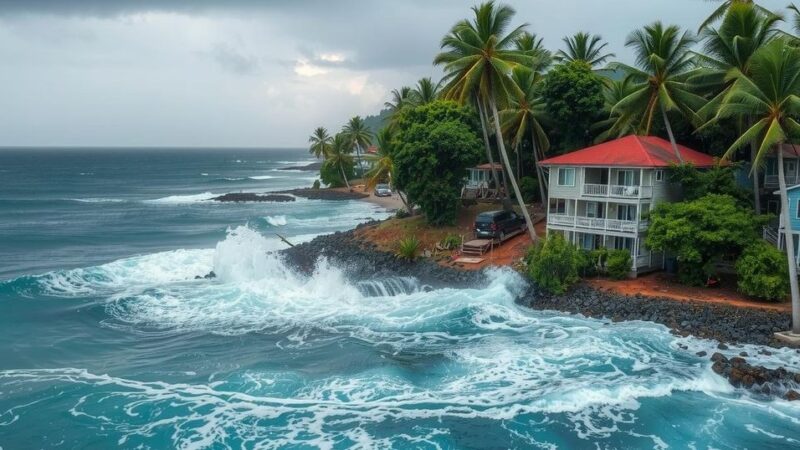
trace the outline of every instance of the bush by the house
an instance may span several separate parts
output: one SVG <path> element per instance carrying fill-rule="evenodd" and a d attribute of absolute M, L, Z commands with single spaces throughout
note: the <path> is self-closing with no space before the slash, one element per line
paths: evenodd
<path fill-rule="evenodd" d="M 461 244 L 462 240 L 460 236 L 456 234 L 449 234 L 440 242 L 440 246 L 445 249 L 453 249 L 458 248 Z"/>
<path fill-rule="evenodd" d="M 767 300 L 777 301 L 786 298 L 790 291 L 788 266 L 785 254 L 773 246 L 763 241 L 756 241 L 745 249 L 735 265 L 738 279 L 738 289 L 744 294 Z"/>
<path fill-rule="evenodd" d="M 414 236 L 409 236 L 402 239 L 398 242 L 396 254 L 398 258 L 409 260 L 415 260 L 417 257 L 421 243 L 420 243 L 419 239 Z"/>
<path fill-rule="evenodd" d="M 630 252 L 628 250 L 620 249 L 615 249 L 611 250 L 608 250 L 605 265 L 606 272 L 609 277 L 613 279 L 620 280 L 626 278 L 631 271 L 632 267 L 632 260 Z"/>
<path fill-rule="evenodd" d="M 579 279 L 578 271 L 584 260 L 581 253 L 575 246 L 568 242 L 560 234 L 551 234 L 546 240 L 542 240 L 530 249 L 527 259 L 529 276 L 540 288 L 555 294 L 562 294 Z"/>

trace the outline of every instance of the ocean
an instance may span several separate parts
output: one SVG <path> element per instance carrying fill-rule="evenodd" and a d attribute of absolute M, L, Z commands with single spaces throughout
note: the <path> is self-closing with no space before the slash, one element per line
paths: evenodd
<path fill-rule="evenodd" d="M 396 277 L 358 282 L 349 280 L 344 269 L 321 259 L 313 276 L 298 275 L 284 265 L 276 251 L 285 247 L 275 233 L 297 242 L 352 227 L 368 219 L 388 217 L 390 213 L 368 202 L 304 200 L 288 203 L 222 204 L 209 199 L 227 192 L 262 192 L 310 186 L 316 177 L 313 172 L 280 170 L 313 161 L 304 149 L 69 149 L 0 149 L 0 449 L 55 448 L 64 449 L 415 448 L 481 449 L 486 448 L 800 448 L 800 405 L 738 391 L 711 371 L 709 358 L 694 355 L 697 351 L 716 352 L 717 342 L 673 335 L 663 326 L 646 322 L 612 322 L 522 308 L 513 302 L 525 286 L 519 275 L 507 269 L 491 270 L 487 285 L 472 289 L 431 288 L 414 279 Z M 744 345 L 722 351 L 730 356 L 747 350 L 750 363 L 800 370 L 800 355 L 787 349 L 760 356 L 756 347 Z M 196 279 L 214 270 L 216 279 Z"/>

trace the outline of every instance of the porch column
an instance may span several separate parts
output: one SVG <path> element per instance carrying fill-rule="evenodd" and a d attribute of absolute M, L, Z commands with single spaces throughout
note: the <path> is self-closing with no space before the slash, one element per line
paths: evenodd
<path fill-rule="evenodd" d="M 640 168 L 640 179 L 638 192 L 638 196 L 641 200 L 642 197 L 643 185 L 644 180 L 643 177 L 643 173 L 644 175 L 643 169 Z"/>
<path fill-rule="evenodd" d="M 608 174 L 607 191 L 606 196 L 610 196 L 611 192 L 612 180 L 612 170 L 609 166 L 608 170 Z"/>

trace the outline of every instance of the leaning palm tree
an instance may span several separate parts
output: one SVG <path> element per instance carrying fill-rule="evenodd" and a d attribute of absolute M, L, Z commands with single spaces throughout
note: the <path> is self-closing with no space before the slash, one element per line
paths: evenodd
<path fill-rule="evenodd" d="M 643 134 L 643 131 L 638 128 L 639 122 L 634 111 L 625 111 L 615 110 L 614 107 L 622 100 L 636 91 L 637 87 L 630 78 L 625 78 L 618 80 L 604 79 L 605 86 L 604 91 L 604 113 L 607 118 L 598 122 L 592 126 L 592 130 L 601 131 L 595 140 L 596 143 L 600 143 L 610 139 L 635 134 Z"/>
<path fill-rule="evenodd" d="M 792 12 L 792 21 L 793 27 L 796 33 L 800 33 L 800 9 L 793 3 L 788 5 L 788 9 Z"/>
<path fill-rule="evenodd" d="M 394 155 L 392 143 L 392 132 L 389 128 L 384 128 L 376 134 L 377 153 L 365 156 L 367 160 L 373 163 L 372 169 L 366 173 L 367 181 L 367 190 L 373 190 L 378 183 L 387 182 L 397 193 L 409 213 L 412 212 L 404 192 L 397 187 L 395 183 L 395 166 L 393 156 Z"/>
<path fill-rule="evenodd" d="M 328 133 L 328 131 L 323 127 L 317 127 L 309 138 L 310 147 L 309 148 L 309 152 L 314 155 L 317 159 L 322 158 L 326 158 L 329 152 L 333 139 Z"/>
<path fill-rule="evenodd" d="M 700 96 L 693 93 L 687 79 L 694 74 L 694 62 L 689 50 L 695 42 L 695 38 L 687 32 L 682 33 L 677 26 L 664 26 L 659 21 L 633 32 L 626 41 L 626 46 L 633 48 L 637 67 L 619 63 L 610 63 L 609 68 L 623 70 L 636 87 L 633 92 L 618 102 L 612 110 L 612 114 L 641 117 L 638 128 L 649 135 L 656 112 L 660 112 L 673 149 L 678 159 L 682 160 L 668 117 L 668 112 L 675 111 L 682 113 L 691 119 L 694 124 L 698 122 L 695 112 L 705 100 Z"/>
<path fill-rule="evenodd" d="M 352 148 L 350 145 L 350 141 L 343 133 L 339 133 L 333 138 L 328 155 L 324 164 L 339 170 L 340 173 L 347 188 L 350 189 L 350 187 L 345 167 L 352 167 L 353 163 L 353 159 L 350 153 Z"/>
<path fill-rule="evenodd" d="M 420 79 L 411 93 L 415 106 L 423 105 L 432 102 L 438 98 L 440 91 L 440 83 L 434 83 L 430 77 L 426 77 Z"/>
<path fill-rule="evenodd" d="M 725 154 L 723 158 L 730 158 L 739 149 L 753 142 L 758 147 L 753 170 L 762 165 L 767 155 L 777 151 L 781 210 L 789 268 L 792 303 L 792 333 L 800 335 L 800 290 L 798 284 L 794 242 L 789 211 L 786 182 L 784 176 L 782 144 L 800 141 L 800 124 L 796 119 L 800 114 L 800 49 L 794 46 L 785 38 L 778 38 L 767 44 L 752 56 L 748 75 L 735 68 L 729 76 L 734 82 L 724 99 L 716 118 L 747 118 L 753 120 L 751 127 L 742 133 Z"/>
<path fill-rule="evenodd" d="M 517 51 L 524 53 L 530 56 L 534 60 L 529 68 L 535 72 L 542 73 L 551 65 L 553 57 L 551 52 L 544 47 L 543 39 L 532 33 L 524 32 L 519 35 L 515 42 L 515 47 Z"/>
<path fill-rule="evenodd" d="M 515 42 L 523 32 L 526 24 L 507 30 L 515 13 L 514 9 L 506 5 L 496 6 L 492 0 L 471 8 L 474 14 L 473 20 L 461 20 L 453 26 L 449 34 L 444 37 L 441 43 L 443 51 L 436 56 L 434 63 L 444 65 L 446 85 L 444 89 L 444 96 L 465 103 L 473 98 L 477 104 L 482 118 L 491 116 L 498 148 L 507 175 L 527 224 L 530 235 L 534 242 L 538 239 L 511 167 L 504 141 L 498 113 L 498 101 L 506 101 L 509 92 L 514 92 L 516 88 L 509 77 L 511 71 L 516 65 L 530 66 L 533 62 L 531 56 L 517 51 L 514 47 Z"/>
<path fill-rule="evenodd" d="M 518 154 L 521 143 L 529 136 L 532 145 L 534 161 L 542 203 L 546 203 L 547 195 L 546 186 L 544 182 L 544 171 L 539 164 L 540 158 L 549 147 L 549 141 L 546 133 L 541 125 L 541 121 L 545 114 L 544 101 L 538 94 L 537 90 L 541 77 L 527 67 L 518 66 L 513 70 L 511 78 L 518 89 L 518 95 L 511 97 L 509 106 L 500 113 L 501 122 L 507 135 L 511 135 L 511 142 Z"/>
<path fill-rule="evenodd" d="M 751 3 L 737 3 L 730 6 L 719 28 L 707 27 L 702 34 L 704 42 L 704 54 L 696 54 L 697 61 L 704 69 L 690 80 L 699 89 L 709 92 L 712 97 L 698 112 L 701 118 L 711 118 L 718 111 L 720 104 L 729 91 L 734 80 L 726 76 L 735 69 L 748 76 L 750 70 L 750 63 L 754 54 L 782 32 L 776 27 L 781 18 L 773 14 L 763 14 Z M 760 204 L 758 170 L 752 170 L 751 175 L 753 185 L 755 210 L 761 212 Z M 752 125 L 752 120 L 743 117 L 738 126 L 740 133 Z M 755 162 L 757 148 L 752 141 L 750 149 L 751 165 Z"/>
<path fill-rule="evenodd" d="M 372 131 L 368 129 L 363 119 L 359 116 L 355 116 L 344 126 L 342 131 L 345 137 L 349 140 L 351 147 L 356 149 L 357 159 L 359 168 L 359 172 L 362 178 L 364 174 L 361 155 L 372 142 L 373 136 Z"/>
<path fill-rule="evenodd" d="M 559 62 L 566 63 L 574 61 L 582 61 L 587 63 L 591 67 L 595 67 L 603 64 L 609 59 L 614 57 L 615 53 L 603 53 L 604 50 L 608 43 L 602 41 L 602 37 L 598 35 L 594 35 L 584 32 L 578 32 L 574 36 L 566 37 L 562 39 L 566 46 L 566 50 L 560 50 L 555 54 L 554 59 Z"/>

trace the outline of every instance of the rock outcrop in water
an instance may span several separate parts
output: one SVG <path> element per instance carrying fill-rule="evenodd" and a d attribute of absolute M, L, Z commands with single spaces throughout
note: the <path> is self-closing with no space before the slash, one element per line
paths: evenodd
<path fill-rule="evenodd" d="M 800 394 L 795 389 L 800 386 L 800 373 L 792 373 L 783 368 L 769 369 L 762 366 L 749 365 L 743 357 L 734 357 L 729 359 L 720 353 L 714 353 L 711 358 L 713 362 L 712 371 L 726 378 L 734 387 L 747 389 L 762 394 L 780 396 L 791 401 L 800 400 Z"/>
<path fill-rule="evenodd" d="M 356 200 L 365 198 L 370 196 L 367 193 L 352 191 L 351 192 L 328 189 L 323 189 L 303 188 L 276 192 L 280 194 L 290 194 L 299 197 L 315 200 Z"/>

